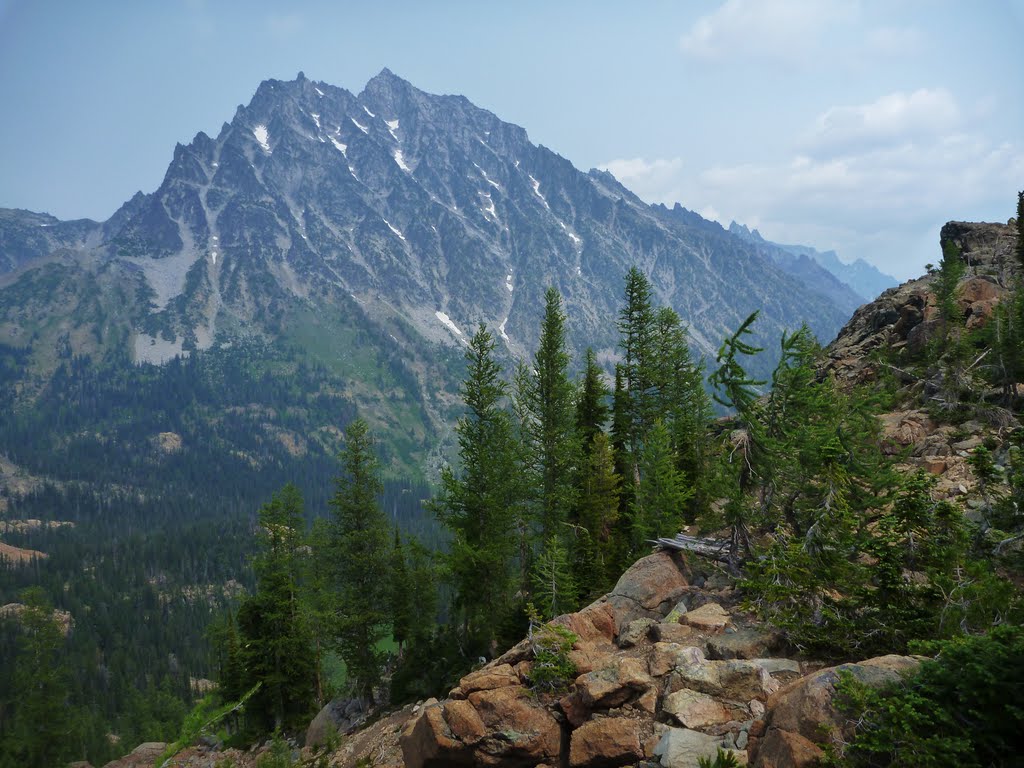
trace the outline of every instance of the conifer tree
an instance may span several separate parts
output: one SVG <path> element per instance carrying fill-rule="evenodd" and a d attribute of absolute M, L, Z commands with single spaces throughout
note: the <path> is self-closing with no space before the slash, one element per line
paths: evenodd
<path fill-rule="evenodd" d="M 626 397 L 625 424 L 628 450 L 633 456 L 634 465 L 644 435 L 651 424 L 656 414 L 656 408 L 652 366 L 654 362 L 655 311 L 652 302 L 652 290 L 649 280 L 635 267 L 631 267 L 625 278 L 624 305 L 619 315 L 620 345 L 623 351 L 623 384 Z"/>
<path fill-rule="evenodd" d="M 583 453 L 583 463 L 589 458 L 593 441 L 597 434 L 602 434 L 610 412 L 608 401 L 610 393 L 592 348 L 588 348 L 586 353 L 583 380 L 580 386 L 580 394 L 576 408 L 576 425 L 579 435 Z"/>
<path fill-rule="evenodd" d="M 759 394 L 756 388 L 767 382 L 751 378 L 746 372 L 739 360 L 739 355 L 752 356 L 764 350 L 745 341 L 743 337 L 752 333 L 751 328 L 760 313 L 756 311 L 747 317 L 734 334 L 723 341 L 716 359 L 719 366 L 708 379 L 715 389 L 714 398 L 719 404 L 736 410 L 735 428 L 727 437 L 729 444 L 724 447 L 725 471 L 731 481 L 726 493 L 725 521 L 732 529 L 730 540 L 730 558 L 734 563 L 741 549 L 749 551 L 750 545 L 748 529 L 749 515 L 747 496 L 754 486 L 758 432 L 755 405 Z"/>
<path fill-rule="evenodd" d="M 676 465 L 675 455 L 672 449 L 669 433 L 663 422 L 659 420 L 654 423 L 641 450 L 640 470 L 644 480 L 637 492 L 632 517 L 632 540 L 634 554 L 641 552 L 647 542 L 661 536 L 673 536 L 681 529 L 686 510 L 686 502 L 692 494 L 692 489 L 687 486 L 685 478 Z"/>
<path fill-rule="evenodd" d="M 18 617 L 19 629 L 17 662 L 14 672 L 14 712 L 8 728 L 7 746 L 10 750 L 11 765 L 38 766 L 59 766 L 74 756 L 79 737 L 80 720 L 77 713 L 69 704 L 71 685 L 70 671 L 64 658 L 65 639 L 55 619 L 52 608 L 41 588 L 35 587 L 25 591 L 22 596 L 25 608 Z"/>
<path fill-rule="evenodd" d="M 628 548 L 628 539 L 614 535 L 619 514 L 619 498 L 620 476 L 616 473 L 613 454 L 608 436 L 601 431 L 594 435 L 580 490 L 574 551 L 574 574 L 581 593 L 585 596 L 596 596 L 605 592 L 619 574 L 616 566 L 626 558 L 624 553 Z"/>
<path fill-rule="evenodd" d="M 397 526 L 394 531 L 394 541 L 391 556 L 391 565 L 389 577 L 389 603 L 393 638 L 398 645 L 399 656 L 401 657 L 404 645 L 412 633 L 414 608 L 412 582 L 407 563 L 407 558 Z"/>
<path fill-rule="evenodd" d="M 333 520 L 331 532 L 337 596 L 339 600 L 337 638 L 340 654 L 346 663 L 351 687 L 357 696 L 372 698 L 374 688 L 381 680 L 383 661 L 378 645 L 388 632 L 388 568 L 389 564 L 388 525 L 378 500 L 383 488 L 379 476 L 379 467 L 368 425 L 361 419 L 355 419 L 346 430 L 345 446 L 341 454 L 342 472 L 336 479 L 336 490 L 330 504 Z"/>
<path fill-rule="evenodd" d="M 571 565 L 569 552 L 558 536 L 551 536 L 547 541 L 537 560 L 533 569 L 533 588 L 534 602 L 541 616 L 547 620 L 576 609 L 577 605 L 577 587 Z"/>
<path fill-rule="evenodd" d="M 442 470 L 441 487 L 431 505 L 439 520 L 452 535 L 447 568 L 454 592 L 453 614 L 461 621 L 463 635 L 477 653 L 495 652 L 498 621 L 513 610 L 517 568 L 517 533 L 515 529 L 516 509 L 521 503 L 517 481 L 516 454 L 511 419 L 502 406 L 505 389 L 500 366 L 494 359 L 495 341 L 482 323 L 470 341 L 466 354 L 468 368 L 462 392 L 467 411 L 456 426 L 461 467 L 458 474 L 448 466 Z"/>
<path fill-rule="evenodd" d="M 263 733 L 304 724 L 313 701 L 316 673 L 312 642 L 300 594 L 303 579 L 304 559 L 300 554 L 304 525 L 302 496 L 294 485 L 288 484 L 260 509 L 259 516 L 259 552 L 252 562 L 257 581 L 256 592 L 245 599 L 239 607 L 237 619 L 245 681 L 241 687 L 245 690 L 258 682 L 262 684 L 247 706 L 247 714 L 258 731 Z"/>
<path fill-rule="evenodd" d="M 569 359 L 565 337 L 565 316 L 558 291 L 552 287 L 545 292 L 545 307 L 538 350 L 534 358 L 533 372 L 521 366 L 516 378 L 517 388 L 516 396 L 525 418 L 523 428 L 528 464 L 537 475 L 539 526 L 542 542 L 562 533 L 562 527 L 574 502 L 575 491 L 573 479 L 579 448 L 575 426 L 575 389 L 568 372 Z"/>

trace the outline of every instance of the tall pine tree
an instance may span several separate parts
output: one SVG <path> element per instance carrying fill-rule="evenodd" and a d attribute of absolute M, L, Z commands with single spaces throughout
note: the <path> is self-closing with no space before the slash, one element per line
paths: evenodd
<path fill-rule="evenodd" d="M 517 481 L 517 458 L 511 420 L 502 403 L 505 393 L 500 366 L 494 358 L 495 341 L 482 324 L 470 341 L 466 354 L 468 369 L 462 392 L 466 413 L 456 425 L 461 469 L 457 472 L 446 466 L 442 471 L 440 489 L 432 504 L 435 514 L 452 535 L 447 569 L 454 592 L 453 616 L 459 620 L 471 653 L 496 653 L 499 623 L 516 609 L 514 597 L 518 583 L 516 512 L 521 506 L 520 487 Z"/>
<path fill-rule="evenodd" d="M 379 476 L 379 467 L 368 425 L 361 419 L 356 419 L 347 427 L 345 446 L 341 454 L 342 472 L 336 479 L 336 491 L 330 502 L 333 519 L 330 550 L 335 568 L 335 589 L 339 600 L 337 638 L 340 654 L 346 663 L 351 688 L 357 696 L 372 698 L 374 688 L 381 680 L 384 662 L 378 644 L 389 632 L 388 597 L 388 577 L 390 554 L 387 520 L 378 502 L 383 488 Z"/>

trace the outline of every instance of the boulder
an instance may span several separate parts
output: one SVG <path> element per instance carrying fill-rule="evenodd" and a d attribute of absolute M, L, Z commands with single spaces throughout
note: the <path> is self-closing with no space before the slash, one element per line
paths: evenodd
<path fill-rule="evenodd" d="M 479 691 L 469 694 L 468 699 L 486 727 L 488 732 L 478 748 L 486 754 L 502 760 L 531 762 L 558 761 L 561 744 L 561 729 L 553 714 L 539 702 L 531 692 L 520 686 L 507 686 L 490 690 Z"/>
<path fill-rule="evenodd" d="M 520 684 L 519 676 L 509 664 L 505 663 L 489 665 L 479 670 L 472 672 L 461 679 L 458 686 L 462 693 L 467 696 L 475 691 L 491 689 Z"/>
<path fill-rule="evenodd" d="M 471 766 L 475 764 L 471 748 L 461 742 L 451 730 L 445 719 L 441 705 L 434 700 L 423 706 L 419 713 L 406 726 L 400 739 L 400 744 L 406 768 L 442 768 L 446 766 Z"/>
<path fill-rule="evenodd" d="M 321 746 L 337 733 L 340 725 L 343 720 L 343 711 L 339 711 L 338 705 L 339 701 L 334 700 L 325 705 L 309 724 L 305 737 L 305 745 L 312 748 Z"/>
<path fill-rule="evenodd" d="M 734 633 L 716 636 L 709 639 L 707 645 L 709 658 L 722 660 L 729 659 L 755 659 L 764 657 L 781 646 L 781 638 L 777 633 L 760 631 L 755 629 L 743 628 Z"/>
<path fill-rule="evenodd" d="M 556 618 L 551 622 L 565 627 L 577 635 L 578 641 L 584 643 L 588 642 L 593 643 L 612 642 L 616 632 L 616 624 L 615 617 L 612 607 L 604 597 L 576 613 L 564 615 Z"/>
<path fill-rule="evenodd" d="M 681 728 L 668 728 L 653 750 L 653 754 L 659 758 L 660 763 L 663 768 L 698 768 L 700 758 L 714 759 L 722 743 L 722 739 L 689 729 Z"/>
<path fill-rule="evenodd" d="M 904 675 L 916 669 L 920 661 L 912 657 L 894 656 L 884 656 L 854 664 L 846 664 L 824 669 L 795 681 L 778 691 L 768 702 L 766 720 L 769 726 L 800 735 L 809 741 L 821 743 L 839 727 L 840 717 L 833 705 L 836 684 L 842 671 L 849 672 L 859 681 L 873 687 L 879 687 L 898 680 Z"/>
<path fill-rule="evenodd" d="M 571 692 L 563 700 L 562 710 L 573 725 L 577 725 L 596 710 L 606 710 L 623 705 L 628 701 L 642 694 L 654 684 L 647 672 L 647 667 L 643 659 L 627 656 L 613 658 L 602 668 L 578 677 Z"/>
<path fill-rule="evenodd" d="M 612 609 L 615 618 L 616 634 L 632 621 L 639 618 L 660 618 L 666 615 L 687 590 L 689 571 L 680 553 L 671 551 L 659 551 L 635 562 L 619 579 L 607 600 Z"/>
<path fill-rule="evenodd" d="M 685 687 L 723 699 L 738 702 L 747 702 L 753 699 L 764 700 L 779 689 L 779 685 L 764 668 L 753 661 L 743 660 L 715 660 L 679 665 L 673 673 L 669 681 L 670 693 Z"/>
<path fill-rule="evenodd" d="M 467 745 L 473 745 L 480 741 L 486 734 L 486 727 L 476 710 L 468 701 L 462 700 L 446 701 L 443 707 L 443 714 L 451 732 L 454 736 Z"/>
<path fill-rule="evenodd" d="M 731 715 L 718 700 L 702 693 L 685 688 L 666 696 L 662 706 L 662 710 L 672 715 L 685 728 L 698 729 L 727 722 L 731 719 Z"/>
<path fill-rule="evenodd" d="M 754 768 L 811 768 L 818 765 L 824 753 L 821 748 L 801 735 L 772 727 L 759 743 L 753 764 Z"/>
<path fill-rule="evenodd" d="M 686 643 L 694 636 L 694 629 L 688 625 L 676 623 L 661 622 L 653 626 L 651 630 L 651 636 L 655 642 Z"/>
<path fill-rule="evenodd" d="M 721 632 L 730 622 L 730 614 L 717 603 L 710 602 L 683 615 L 680 621 L 700 631 L 715 632 Z"/>
<path fill-rule="evenodd" d="M 575 730 L 571 736 L 569 762 L 572 767 L 603 768 L 611 768 L 618 766 L 633 765 L 644 756 L 640 740 L 639 722 L 633 719 L 624 717 L 609 717 L 591 720 Z"/>
<path fill-rule="evenodd" d="M 618 647 L 627 648 L 637 645 L 647 639 L 649 632 L 660 623 L 653 618 L 640 618 L 631 622 L 625 627 L 616 640 Z"/>
<path fill-rule="evenodd" d="M 680 666 L 699 664 L 705 661 L 704 655 L 700 648 L 693 646 L 684 646 L 678 643 L 664 642 L 657 642 L 649 659 L 649 672 L 652 677 L 661 677 Z"/>

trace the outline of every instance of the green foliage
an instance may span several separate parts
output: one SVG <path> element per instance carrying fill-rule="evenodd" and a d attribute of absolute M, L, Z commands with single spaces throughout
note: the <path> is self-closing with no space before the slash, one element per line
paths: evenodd
<path fill-rule="evenodd" d="M 641 449 L 639 467 L 644 481 L 636 491 L 631 512 L 631 531 L 634 551 L 641 551 L 645 543 L 660 536 L 673 536 L 682 528 L 687 500 L 692 496 L 692 489 L 687 485 L 685 476 L 678 468 L 669 433 L 664 423 L 659 420 L 654 423 Z"/>
<path fill-rule="evenodd" d="M 198 701 L 193 708 L 184 719 L 178 736 L 165 750 L 155 762 L 156 768 L 162 768 L 181 750 L 193 744 L 202 736 L 214 733 L 219 725 L 232 715 L 243 709 L 248 701 L 258 692 L 262 684 L 258 682 L 237 700 L 220 704 L 221 694 L 209 694 Z"/>
<path fill-rule="evenodd" d="M 699 768 L 740 768 L 741 765 L 735 755 L 719 748 L 714 759 L 703 757 L 698 758 L 698 764 Z"/>
<path fill-rule="evenodd" d="M 571 566 L 570 557 L 566 547 L 558 536 L 551 536 L 537 558 L 532 571 L 533 595 L 539 608 L 540 615 L 549 620 L 561 614 L 570 612 L 576 608 L 577 604 L 578 589 Z"/>
<path fill-rule="evenodd" d="M 854 726 L 854 733 L 842 754 L 833 756 L 833 765 L 904 768 L 972 768 L 1019 765 L 1020 734 L 1024 732 L 1024 629 L 1001 625 L 982 637 L 964 637 L 940 643 L 936 658 L 924 661 L 915 676 L 877 691 L 847 676 L 839 684 L 841 706 Z"/>
<path fill-rule="evenodd" d="M 533 654 L 532 666 L 529 673 L 532 690 L 552 693 L 564 691 L 577 675 L 577 668 L 568 655 L 578 638 L 573 632 L 561 626 L 543 622 L 531 605 L 528 609 L 530 619 L 529 638 Z"/>
<path fill-rule="evenodd" d="M 1016 217 L 1016 232 L 1015 255 L 1017 259 L 1019 267 L 1024 271 L 1024 191 L 1020 191 L 1018 194 Z"/>
<path fill-rule="evenodd" d="M 573 475 L 579 451 L 579 443 L 576 429 L 575 388 L 568 374 L 569 356 L 566 350 L 565 317 L 558 291 L 550 287 L 545 294 L 545 310 L 541 326 L 539 346 L 534 358 L 532 369 L 522 368 L 516 378 L 517 408 L 522 412 L 522 431 L 524 468 L 531 476 L 526 483 L 535 489 L 539 532 L 543 542 L 560 532 L 575 502 L 576 488 Z"/>
<path fill-rule="evenodd" d="M 745 319 L 734 333 L 723 341 L 715 361 L 720 366 L 709 376 L 709 382 L 715 390 L 714 400 L 724 407 L 733 409 L 742 414 L 750 408 L 760 394 L 757 388 L 765 384 L 765 381 L 752 378 L 747 374 L 737 356 L 753 356 L 764 350 L 760 347 L 756 347 L 744 341 L 743 337 L 752 334 L 751 327 L 759 315 L 759 311 L 755 311 Z"/>
<path fill-rule="evenodd" d="M 304 724 L 314 701 L 317 660 L 304 606 L 303 584 L 306 559 L 302 552 L 304 524 L 302 499 L 297 487 L 288 485 L 261 508 L 259 518 L 259 552 L 252 563 L 258 581 L 256 591 L 242 601 L 237 616 L 243 689 L 261 683 L 246 711 L 249 726 L 259 732 L 298 727 Z"/>
<path fill-rule="evenodd" d="M 276 732 L 269 748 L 258 757 L 256 763 L 257 768 L 292 768 L 298 764 L 293 747 Z"/>
<path fill-rule="evenodd" d="M 501 378 L 501 367 L 494 359 L 495 341 L 482 324 L 470 341 L 466 354 L 467 376 L 462 392 L 467 411 L 456 426 L 461 467 L 459 474 L 449 467 L 442 469 L 441 486 L 431 505 L 440 522 L 452 536 L 449 553 L 446 560 L 448 578 L 454 590 L 453 617 L 460 621 L 470 655 L 496 652 L 497 625 L 515 611 L 516 565 L 523 563 L 529 539 L 529 519 L 522 516 L 522 493 L 517 470 L 517 449 L 508 412 L 503 407 L 505 385 Z"/>
<path fill-rule="evenodd" d="M 68 706 L 71 680 L 70 671 L 62 658 L 61 651 L 66 641 L 54 616 L 52 607 L 40 589 L 29 589 L 22 596 L 25 606 L 17 620 L 19 625 L 18 650 L 13 682 L 15 707 L 1 761 L 6 766 L 49 766 L 62 764 L 75 756 L 80 742 L 81 719 L 78 712 Z"/>
<path fill-rule="evenodd" d="M 388 588 L 389 564 L 388 525 L 378 500 L 382 487 L 379 477 L 379 467 L 368 425 L 359 418 L 347 427 L 345 448 L 341 454 L 342 474 L 336 479 L 336 492 L 331 502 L 332 522 L 327 553 L 333 562 L 336 603 L 338 649 L 347 666 L 349 681 L 356 695 L 372 699 L 373 688 L 381 681 L 383 661 L 377 645 L 388 633 Z"/>
<path fill-rule="evenodd" d="M 620 477 L 616 472 L 615 461 L 608 436 L 600 432 L 594 436 L 582 478 L 576 518 L 577 522 L 573 529 L 574 577 L 583 596 L 594 597 L 604 593 L 619 575 L 616 565 L 622 558 L 618 550 L 628 543 L 614 536 L 619 510 Z"/>

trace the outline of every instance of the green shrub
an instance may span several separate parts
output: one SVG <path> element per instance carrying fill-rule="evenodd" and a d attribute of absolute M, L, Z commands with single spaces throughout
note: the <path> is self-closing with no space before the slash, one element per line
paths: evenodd
<path fill-rule="evenodd" d="M 529 635 L 534 655 L 530 676 L 531 687 L 536 691 L 557 692 L 566 689 L 577 675 L 577 669 L 569 654 L 578 638 L 572 631 L 560 626 L 540 622 L 535 610 L 530 606 L 530 626 Z"/>
<path fill-rule="evenodd" d="M 838 686 L 840 706 L 854 724 L 854 735 L 843 751 L 830 756 L 832 766 L 908 768 L 982 768 L 1020 765 L 1020 745 L 1024 727 L 1024 630 L 1020 627 L 1000 626 L 986 636 L 961 638 L 927 645 L 930 650 L 939 649 L 936 658 L 924 662 L 912 678 L 876 691 L 845 675 Z"/>

